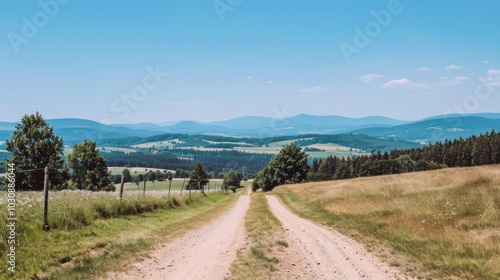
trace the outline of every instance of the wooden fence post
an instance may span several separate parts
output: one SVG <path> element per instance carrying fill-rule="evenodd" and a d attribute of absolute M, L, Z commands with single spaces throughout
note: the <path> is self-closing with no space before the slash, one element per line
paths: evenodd
<path fill-rule="evenodd" d="M 48 199 L 49 179 L 49 166 L 46 166 L 44 170 L 44 196 L 43 219 L 44 221 L 43 230 L 47 231 L 49 230 L 48 219 Z"/>
<path fill-rule="evenodd" d="M 186 180 L 184 177 L 183 185 L 182 185 L 180 194 L 182 195 L 182 194 L 184 187 L 184 185 Z"/>
<path fill-rule="evenodd" d="M 124 182 L 125 184 L 124 180 L 125 178 L 122 174 L 121 178 L 121 182 L 120 195 L 120 199 L 121 201 L 123 196 Z"/>
<path fill-rule="evenodd" d="M 172 179 L 174 178 L 170 177 L 169 177 L 168 181 L 169 179 L 169 183 L 168 196 L 170 195 L 171 187 Z"/>

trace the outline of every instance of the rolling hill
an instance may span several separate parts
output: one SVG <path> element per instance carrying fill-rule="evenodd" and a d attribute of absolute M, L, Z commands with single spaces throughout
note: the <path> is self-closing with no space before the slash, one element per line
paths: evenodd
<path fill-rule="evenodd" d="M 53 126 L 56 133 L 69 144 L 80 142 L 84 139 L 94 140 L 111 139 L 130 137 L 146 137 L 168 133 L 220 135 L 242 137 L 260 137 L 295 136 L 309 134 L 364 134 L 376 137 L 391 138 L 413 141 L 424 144 L 447 139 L 463 138 L 495 129 L 500 131 L 500 114 L 494 113 L 482 113 L 471 115 L 446 115 L 430 117 L 420 121 L 409 122 L 383 117 L 350 118 L 338 116 L 317 116 L 303 114 L 281 119 L 253 116 L 240 117 L 224 121 L 219 121 L 208 123 L 189 121 L 183 121 L 172 124 L 162 125 L 150 123 L 105 125 L 94 121 L 73 118 L 48 120 L 49 124 Z M 0 140 L 9 139 L 17 123 L 8 122 L 0 122 Z"/>
<path fill-rule="evenodd" d="M 443 141 L 447 139 L 465 138 L 474 135 L 483 134 L 492 130 L 500 131 L 500 119 L 496 118 L 489 118 L 474 116 L 452 116 L 448 117 L 437 117 L 414 123 L 401 125 L 390 127 L 380 127 L 361 129 L 352 132 L 374 136 L 412 141 L 416 141 L 423 144 L 433 143 L 437 141 Z"/>

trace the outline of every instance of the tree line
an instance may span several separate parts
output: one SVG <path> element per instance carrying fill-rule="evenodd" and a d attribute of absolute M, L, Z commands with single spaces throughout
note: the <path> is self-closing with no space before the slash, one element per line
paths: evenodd
<path fill-rule="evenodd" d="M 62 139 L 54 134 L 53 129 L 38 112 L 34 115 L 25 115 L 16 127 L 10 140 L 6 140 L 6 148 L 13 156 L 7 160 L 8 164 L 14 164 L 15 170 L 16 190 L 21 191 L 40 190 L 44 188 L 45 167 L 49 167 L 49 180 L 50 188 L 57 190 L 71 188 L 90 190 L 94 191 L 103 190 L 110 191 L 115 190 L 114 184 L 109 180 L 106 162 L 97 149 L 95 142 L 85 141 L 81 144 L 76 144 L 64 163 L 63 156 L 64 147 Z"/>
<path fill-rule="evenodd" d="M 124 182 L 132 182 L 136 184 L 139 190 L 140 183 L 150 181 L 154 184 L 156 180 L 161 181 L 169 180 L 170 181 L 176 176 L 169 171 L 164 171 L 162 172 L 158 170 L 155 171 L 151 170 L 144 174 L 138 174 L 133 176 L 128 169 L 124 169 L 121 175 L 110 174 L 110 180 L 115 181 L 115 183 L 119 183 L 123 178 Z M 206 171 L 203 165 L 199 162 L 195 164 L 190 172 L 178 170 L 175 173 L 184 176 L 180 178 L 189 178 L 188 184 L 185 186 L 186 190 L 193 189 L 201 189 L 209 183 L 209 181 L 212 177 Z M 233 170 L 230 170 L 220 178 L 223 179 L 222 187 L 227 190 L 229 189 L 235 192 L 237 188 L 241 188 L 241 183 L 244 179 L 242 174 Z"/>
<path fill-rule="evenodd" d="M 219 151 L 201 151 L 194 149 L 175 149 L 173 150 L 161 150 L 154 154 L 150 151 L 144 152 L 141 151 L 133 153 L 126 154 L 122 152 L 115 151 L 103 153 L 103 155 L 110 166 L 123 166 L 136 167 L 147 166 L 152 168 L 167 169 L 173 169 L 190 170 L 195 162 L 199 162 L 205 167 L 207 171 L 214 174 L 214 178 L 219 177 L 215 174 L 222 173 L 226 173 L 229 169 L 237 170 L 245 167 L 247 174 L 255 174 L 265 166 L 273 156 L 269 154 L 248 153 L 237 151 L 229 151 L 225 150 Z"/>
<path fill-rule="evenodd" d="M 313 159 L 310 171 L 307 178 L 311 181 L 316 181 L 382 175 L 395 174 L 408 172 L 429 170 L 450 167 L 466 167 L 500 163 L 500 133 L 493 131 L 477 136 L 473 136 L 463 139 L 447 140 L 419 148 L 396 150 L 382 153 L 378 152 L 370 155 L 364 155 L 353 158 L 348 157 L 346 158 L 329 157 L 325 159 Z"/>
<path fill-rule="evenodd" d="M 330 156 L 325 159 L 313 159 L 311 165 L 307 165 L 307 154 L 295 143 L 284 147 L 257 176 L 253 183 L 253 190 L 261 188 L 265 191 L 271 190 L 275 187 L 282 184 L 342 179 L 371 176 L 396 174 L 410 172 L 430 170 L 451 167 L 466 167 L 493 164 L 500 164 L 500 133 L 493 131 L 477 136 L 473 136 L 463 139 L 447 140 L 419 148 L 395 150 L 383 153 L 379 151 L 370 155 L 363 155 L 355 157 L 340 157 Z"/>

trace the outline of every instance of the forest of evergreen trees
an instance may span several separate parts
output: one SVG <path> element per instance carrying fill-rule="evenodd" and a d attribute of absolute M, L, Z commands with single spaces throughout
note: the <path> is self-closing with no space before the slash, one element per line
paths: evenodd
<path fill-rule="evenodd" d="M 500 134 L 493 130 L 492 132 L 470 137 L 466 139 L 461 138 L 451 141 L 437 142 L 434 144 L 419 148 L 396 150 L 383 153 L 379 152 L 368 155 L 351 158 L 349 157 L 345 158 L 329 157 L 325 159 L 313 159 L 312 165 L 308 177 L 309 181 L 317 181 L 392 174 L 436 169 L 448 167 L 462 167 L 475 166 L 500 163 Z"/>
<path fill-rule="evenodd" d="M 202 151 L 191 149 L 187 150 L 173 150 L 165 151 L 155 154 L 139 152 L 127 154 L 120 152 L 113 152 L 103 153 L 108 166 L 150 167 L 150 168 L 191 170 L 195 162 L 200 162 L 208 172 L 218 172 L 216 173 L 226 172 L 231 169 L 236 170 L 242 170 L 243 166 L 248 174 L 254 174 L 261 170 L 271 159 L 274 155 L 268 154 L 247 153 L 236 151 Z"/>

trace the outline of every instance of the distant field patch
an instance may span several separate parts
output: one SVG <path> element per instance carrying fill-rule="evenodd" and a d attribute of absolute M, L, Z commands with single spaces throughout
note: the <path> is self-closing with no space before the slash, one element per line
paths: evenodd
<path fill-rule="evenodd" d="M 129 148 L 113 147 L 98 147 L 98 150 L 102 153 L 114 151 L 118 152 L 122 152 L 126 154 L 138 152 L 134 149 Z"/>
<path fill-rule="evenodd" d="M 365 154 L 370 154 L 358 149 L 352 148 L 332 143 L 326 144 L 315 144 L 309 145 L 305 148 L 309 148 L 321 150 L 322 151 L 306 151 L 309 157 L 316 158 L 325 158 L 331 156 L 335 156 L 339 158 L 345 157 L 349 157 L 358 156 Z"/>
<path fill-rule="evenodd" d="M 314 144 L 307 146 L 309 147 L 324 150 L 329 152 L 344 151 L 348 151 L 357 153 L 361 153 L 362 151 L 359 149 L 352 148 L 332 143 L 327 143 L 329 144 Z"/>
<path fill-rule="evenodd" d="M 218 151 L 226 151 L 231 150 L 233 149 L 225 148 L 208 148 L 201 146 L 192 146 L 188 147 L 181 147 L 178 149 L 187 150 L 192 150 L 190 149 L 197 151 L 211 151 L 209 152 Z"/>
<path fill-rule="evenodd" d="M 360 155 L 365 153 L 358 149 L 353 149 L 335 144 L 313 144 L 302 148 L 310 147 L 321 150 L 319 151 L 306 151 L 310 158 L 326 158 L 330 156 L 335 156 L 340 158 L 349 156 L 351 157 Z M 254 153 L 277 154 L 281 150 L 283 146 L 272 145 L 274 146 L 260 147 L 235 147 L 234 150 L 242 152 Z M 286 145 L 285 142 L 288 143 L 286 140 L 281 142 L 276 142 L 273 144 L 280 143 Z"/>
<path fill-rule="evenodd" d="M 239 142 L 223 141 L 219 142 L 207 140 L 202 140 L 210 144 L 229 144 L 243 146 L 254 146 L 254 145 L 244 142 Z"/>
<path fill-rule="evenodd" d="M 273 142 L 268 144 L 269 147 L 283 147 L 283 146 L 291 144 L 295 142 L 302 141 L 312 140 L 315 138 L 297 138 L 299 139 L 295 139 L 283 141 Z"/>
<path fill-rule="evenodd" d="M 175 145 L 186 143 L 177 139 L 173 139 L 171 140 L 161 141 L 142 143 L 143 144 L 133 145 L 130 147 L 135 148 L 142 148 L 146 149 L 157 148 L 167 148 L 172 149 L 176 146 Z"/>
<path fill-rule="evenodd" d="M 171 170 L 158 168 L 138 167 L 129 167 L 131 168 L 125 167 L 108 167 L 108 171 L 115 175 L 118 174 L 122 174 L 122 173 L 124 169 L 128 169 L 133 176 L 139 174 L 145 174 L 149 172 L 150 171 L 154 171 L 155 173 L 158 169 L 161 172 L 168 172 L 175 173 L 175 170 Z"/>
<path fill-rule="evenodd" d="M 235 147 L 234 150 L 242 152 L 253 153 L 261 153 L 272 154 L 276 154 L 281 150 L 282 146 L 277 146 L 273 147 Z"/>

